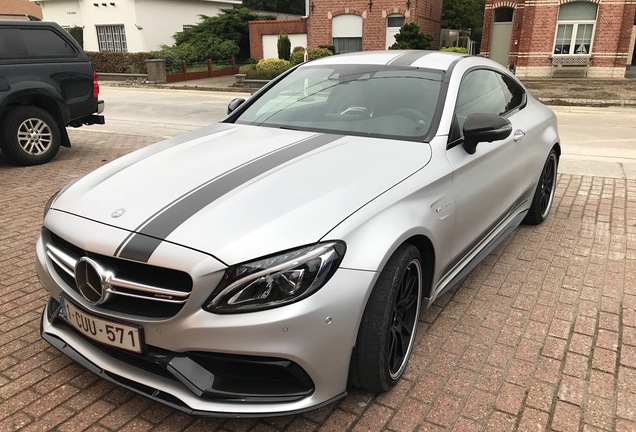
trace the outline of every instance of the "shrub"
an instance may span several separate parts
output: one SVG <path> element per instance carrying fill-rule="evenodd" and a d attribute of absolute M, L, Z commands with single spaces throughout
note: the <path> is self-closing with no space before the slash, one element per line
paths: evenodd
<path fill-rule="evenodd" d="M 431 49 L 432 47 L 431 43 L 433 39 L 432 35 L 420 32 L 420 28 L 414 23 L 408 23 L 402 26 L 399 33 L 395 35 L 396 42 L 388 48 L 392 50 L 401 49 Z"/>
<path fill-rule="evenodd" d="M 72 26 L 68 31 L 71 36 L 77 41 L 79 45 L 83 48 L 83 27 L 76 26 Z"/>
<path fill-rule="evenodd" d="M 291 46 L 291 42 L 287 34 L 280 34 L 278 40 L 277 44 L 278 54 L 278 58 L 284 60 L 289 60 L 290 56 Z"/>
<path fill-rule="evenodd" d="M 257 63 L 255 67 L 255 72 L 260 77 L 255 79 L 272 79 L 277 76 L 291 67 L 291 63 L 289 61 L 276 58 L 270 58 L 261 60 Z"/>
<path fill-rule="evenodd" d="M 100 52 L 86 52 L 96 72 L 101 73 L 130 73 L 134 70 L 144 74 L 147 73 L 145 60 L 155 58 L 154 53 L 145 52 L 135 53 L 113 52 L 104 51 Z"/>
<path fill-rule="evenodd" d="M 468 52 L 467 48 L 463 47 L 444 47 L 446 48 L 441 48 L 440 51 L 448 52 L 452 52 L 459 53 L 467 54 Z"/>
<path fill-rule="evenodd" d="M 294 53 L 300 51 L 304 52 L 305 48 L 306 47 L 299 46 L 297 46 L 293 48 L 292 53 Z"/>
<path fill-rule="evenodd" d="M 242 74 L 248 74 L 252 71 L 255 71 L 256 67 L 256 65 L 254 64 L 244 64 L 239 67 L 239 73 Z"/>
<path fill-rule="evenodd" d="M 323 48 L 327 49 L 333 53 L 331 54 L 336 54 L 335 46 L 333 45 L 319 45 L 319 48 Z"/>
<path fill-rule="evenodd" d="M 309 61 L 314 60 L 319 58 L 334 55 L 329 49 L 323 48 L 307 48 L 308 58 Z M 303 62 L 304 58 L 304 49 L 301 51 L 296 51 L 291 55 L 290 60 L 291 64 L 295 65 Z"/>

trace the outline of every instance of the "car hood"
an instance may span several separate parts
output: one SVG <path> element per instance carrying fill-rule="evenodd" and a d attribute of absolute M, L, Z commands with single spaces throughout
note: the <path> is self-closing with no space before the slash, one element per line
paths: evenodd
<path fill-rule="evenodd" d="M 384 139 L 326 134 L 231 124 L 217 124 L 149 147 L 128 155 L 89 174 L 67 188 L 53 202 L 52 208 L 132 232 L 117 248 L 117 256 L 148 262 L 154 250 L 163 240 L 208 253 L 229 265 L 299 246 L 316 242 L 345 218 L 428 163 L 432 153 L 428 144 Z"/>

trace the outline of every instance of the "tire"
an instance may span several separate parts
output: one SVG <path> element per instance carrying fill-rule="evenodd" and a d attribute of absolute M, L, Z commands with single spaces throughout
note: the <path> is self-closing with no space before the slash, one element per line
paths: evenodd
<path fill-rule="evenodd" d="M 352 383 L 359 388 L 374 392 L 382 392 L 390 390 L 398 381 L 404 372 L 414 345 L 422 298 L 423 271 L 422 260 L 417 248 L 409 244 L 404 244 L 393 254 L 382 271 L 371 293 L 360 324 L 352 366 Z"/>
<path fill-rule="evenodd" d="M 554 148 L 552 149 L 543 167 L 529 211 L 522 222 L 526 224 L 537 225 L 541 223 L 547 218 L 552 204 L 557 181 L 558 156 Z"/>
<path fill-rule="evenodd" d="M 12 109 L 3 117 L 2 122 L 5 126 L 0 143 L 0 147 L 9 162 L 16 165 L 36 165 L 48 162 L 56 155 L 59 150 L 62 138 L 59 125 L 49 113 L 37 107 L 29 106 L 20 106 Z"/>

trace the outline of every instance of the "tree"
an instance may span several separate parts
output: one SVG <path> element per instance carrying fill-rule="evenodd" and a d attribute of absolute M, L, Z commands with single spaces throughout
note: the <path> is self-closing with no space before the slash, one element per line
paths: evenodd
<path fill-rule="evenodd" d="M 281 34 L 278 39 L 277 46 L 278 54 L 278 58 L 284 60 L 289 60 L 291 53 L 291 42 L 287 34 Z"/>
<path fill-rule="evenodd" d="M 252 10 L 263 11 L 286 13 L 300 15 L 305 15 L 305 0 L 243 0 L 242 5 Z"/>
<path fill-rule="evenodd" d="M 423 33 L 420 32 L 420 28 L 414 23 L 408 23 L 402 26 L 399 33 L 395 35 L 396 42 L 388 48 L 392 50 L 401 49 L 431 49 L 432 47 L 431 43 L 433 39 L 432 35 Z"/>
<path fill-rule="evenodd" d="M 275 17 L 255 15 L 246 8 L 222 9 L 220 14 L 212 17 L 200 15 L 201 22 L 186 31 L 177 33 L 173 36 L 176 48 L 181 49 L 191 48 L 198 53 L 216 52 L 215 47 L 224 43 L 223 52 L 237 51 L 233 54 L 240 58 L 245 59 L 250 57 L 249 42 L 249 20 L 266 20 L 275 19 Z M 228 42 L 232 43 L 236 48 L 231 48 Z"/>
<path fill-rule="evenodd" d="M 485 0 L 443 0 L 441 27 L 445 29 L 471 30 L 471 38 L 477 42 L 479 47 L 479 42 L 481 38 L 483 23 Z"/>
<path fill-rule="evenodd" d="M 83 48 L 83 27 L 76 26 L 72 26 L 68 31 L 71 36 L 77 41 L 79 45 Z"/>

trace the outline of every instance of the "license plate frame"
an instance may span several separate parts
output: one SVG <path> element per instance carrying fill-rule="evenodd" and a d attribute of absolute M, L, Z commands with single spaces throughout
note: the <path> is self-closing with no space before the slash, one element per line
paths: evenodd
<path fill-rule="evenodd" d="M 87 312 L 62 296 L 60 299 L 60 317 L 75 330 L 86 337 L 99 343 L 115 348 L 139 354 L 143 353 L 145 347 L 143 335 L 143 327 L 102 318 Z"/>

